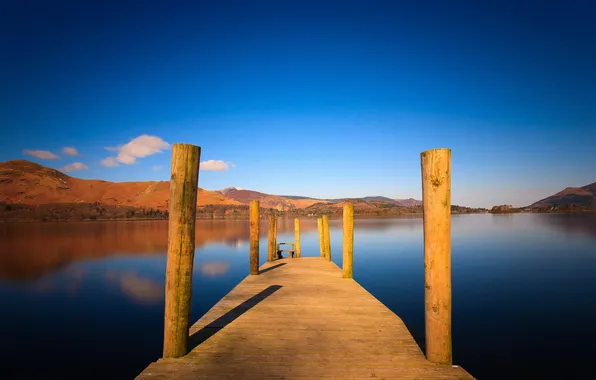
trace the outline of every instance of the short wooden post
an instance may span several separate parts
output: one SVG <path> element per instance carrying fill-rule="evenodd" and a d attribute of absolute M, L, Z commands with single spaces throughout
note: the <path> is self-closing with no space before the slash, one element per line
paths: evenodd
<path fill-rule="evenodd" d="M 277 257 L 276 252 L 276 219 L 275 215 L 269 215 L 269 220 L 268 243 L 268 261 L 273 261 Z"/>
<path fill-rule="evenodd" d="M 345 204 L 343 210 L 343 278 L 353 278 L 353 253 L 354 231 L 354 204 Z"/>
<path fill-rule="evenodd" d="M 317 222 L 319 239 L 320 253 L 320 257 L 325 257 L 324 244 L 323 230 L 322 223 L 322 218 L 317 218 Z"/>
<path fill-rule="evenodd" d="M 195 228 L 199 165 L 201 147 L 187 144 L 173 144 L 172 149 L 169 213 L 168 246 L 166 262 L 164 335 L 163 358 L 174 358 L 186 355 L 189 330 L 189 323 L 191 299 L 193 265 L 195 246 Z"/>
<path fill-rule="evenodd" d="M 295 226 L 295 234 L 296 254 L 296 258 L 300 258 L 301 254 L 300 247 L 300 223 L 298 218 L 295 218 L 294 222 Z"/>
<path fill-rule="evenodd" d="M 330 241 L 329 222 L 328 215 L 323 215 L 322 221 L 323 227 L 324 242 L 325 252 L 325 256 L 327 260 L 331 260 Z"/>
<path fill-rule="evenodd" d="M 429 361 L 441 364 L 452 365 L 452 344 L 451 327 L 452 305 L 451 294 L 450 241 L 451 189 L 451 149 L 435 149 L 421 153 L 422 188 L 423 202 L 425 302 L 425 326 L 426 356 Z"/>
<path fill-rule="evenodd" d="M 249 202 L 250 218 L 250 275 L 259 275 L 259 200 L 253 200 Z"/>

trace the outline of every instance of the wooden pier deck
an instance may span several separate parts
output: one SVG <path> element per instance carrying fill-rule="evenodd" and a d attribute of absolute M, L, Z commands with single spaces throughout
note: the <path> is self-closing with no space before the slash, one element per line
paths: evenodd
<path fill-rule="evenodd" d="M 428 361 L 401 319 L 355 281 L 342 278 L 342 271 L 334 263 L 323 258 L 304 258 L 283 259 L 263 264 L 260 275 L 248 276 L 191 327 L 188 354 L 181 358 L 161 359 L 147 367 L 137 378 L 141 380 L 160 379 L 370 379 L 475 379 L 461 367 L 435 364 Z"/>

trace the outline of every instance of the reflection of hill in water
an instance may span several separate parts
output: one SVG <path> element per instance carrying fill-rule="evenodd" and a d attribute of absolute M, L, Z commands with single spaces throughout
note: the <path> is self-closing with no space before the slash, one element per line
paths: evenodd
<path fill-rule="evenodd" d="M 7 224 L 0 225 L 0 277 L 17 279 L 22 278 L 34 278 L 79 260 L 111 257 L 121 255 L 164 255 L 167 249 L 167 221 L 149 221 L 147 222 L 111 222 L 65 223 Z M 235 242 L 247 239 L 249 235 L 248 223 L 229 221 L 198 221 L 195 238 L 197 247 L 216 242 Z"/>
<path fill-rule="evenodd" d="M 580 213 L 543 214 L 537 214 L 539 222 L 553 228 L 563 231 L 572 235 L 580 235 L 596 237 L 596 212 L 582 212 Z"/>
<path fill-rule="evenodd" d="M 0 278 L 19 279 L 35 278 L 79 260 L 104 258 L 122 255 L 164 255 L 167 249 L 168 221 L 132 221 L 130 222 L 88 222 L 0 224 Z M 222 243 L 234 247 L 245 247 L 248 255 L 249 221 L 229 220 L 197 220 L 195 240 L 197 248 L 211 243 Z M 381 230 L 390 227 L 393 222 L 389 219 L 356 219 L 356 228 Z M 278 234 L 294 232 L 294 219 L 280 219 L 277 223 Z M 317 229 L 316 219 L 303 219 L 301 223 L 301 233 L 316 233 Z M 260 238 L 267 238 L 268 223 L 265 219 L 261 221 L 260 228 Z M 341 229 L 341 220 L 332 219 L 330 223 L 332 230 Z"/>

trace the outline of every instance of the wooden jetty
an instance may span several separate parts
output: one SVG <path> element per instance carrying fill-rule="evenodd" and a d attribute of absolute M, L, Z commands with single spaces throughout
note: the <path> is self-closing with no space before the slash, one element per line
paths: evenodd
<path fill-rule="evenodd" d="M 319 220 L 320 257 L 302 257 L 300 251 L 299 221 L 295 220 L 296 256 L 279 260 L 273 251 L 276 246 L 276 217 L 269 219 L 268 262 L 259 268 L 259 200 L 250 201 L 250 226 L 249 275 L 190 328 L 188 319 L 191 298 L 197 187 L 200 147 L 174 143 L 172 157 L 168 256 L 167 260 L 163 358 L 148 366 L 136 379 L 371 379 L 474 379 L 462 367 L 452 365 L 451 325 L 450 214 L 450 149 L 437 149 L 421 153 L 424 217 L 425 321 L 426 353 L 422 352 L 402 320 L 353 279 L 354 207 L 350 204 L 344 205 L 343 226 L 342 269 L 331 261 L 330 239 L 327 214 Z"/>
<path fill-rule="evenodd" d="M 303 257 L 299 259 L 287 258 L 264 264 L 260 269 L 260 275 L 247 277 L 231 291 L 190 328 L 189 353 L 181 358 L 161 359 L 147 367 L 137 379 L 294 379 L 474 379 L 463 368 L 455 366 L 438 364 L 428 361 L 401 319 L 354 280 L 342 278 L 342 270 L 332 262 L 320 257 Z"/>

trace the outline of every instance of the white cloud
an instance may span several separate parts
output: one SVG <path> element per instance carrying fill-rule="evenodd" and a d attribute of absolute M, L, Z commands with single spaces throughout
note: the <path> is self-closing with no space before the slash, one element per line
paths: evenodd
<path fill-rule="evenodd" d="M 79 170 L 87 170 L 88 168 L 89 167 L 84 164 L 79 162 L 75 162 L 75 163 L 70 164 L 63 167 L 62 170 L 69 172 Z"/>
<path fill-rule="evenodd" d="M 119 165 L 115 157 L 108 157 L 104 159 L 99 162 L 104 166 L 109 167 L 114 167 Z"/>
<path fill-rule="evenodd" d="M 223 161 L 219 160 L 207 160 L 209 161 L 204 161 L 200 163 L 200 169 L 206 171 L 226 171 L 229 169 L 230 165 L 227 163 Z"/>
<path fill-rule="evenodd" d="M 22 151 L 24 153 L 40 159 L 58 159 L 60 158 L 56 155 L 48 151 L 40 150 L 32 150 L 26 149 Z"/>
<path fill-rule="evenodd" d="M 153 166 L 152 168 L 154 171 L 158 171 L 162 169 L 163 167 L 163 165 L 155 165 L 157 166 Z"/>
<path fill-rule="evenodd" d="M 124 154 L 125 155 L 119 154 L 116 158 L 116 160 L 122 163 L 130 165 L 130 164 L 134 164 L 136 161 L 136 157 Z"/>
<path fill-rule="evenodd" d="M 71 156 L 75 156 L 79 155 L 79 153 L 76 148 L 72 147 L 65 147 L 61 150 L 66 154 Z"/>
<path fill-rule="evenodd" d="M 117 151 L 118 155 L 115 157 L 109 157 L 103 160 L 111 164 L 103 166 L 118 166 L 113 164 L 113 160 L 126 164 L 134 164 L 137 158 L 145 157 L 159 152 L 170 147 L 170 145 L 158 136 L 141 135 L 133 139 L 129 142 L 127 144 L 116 147 L 107 147 L 104 149 L 111 151 Z M 111 158 L 112 160 L 106 161 Z"/>

